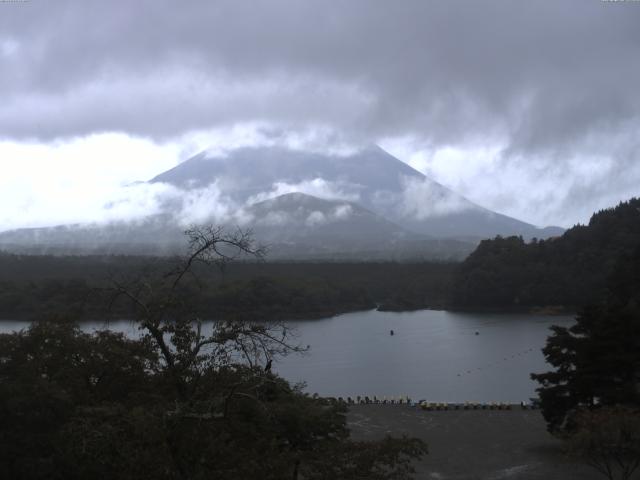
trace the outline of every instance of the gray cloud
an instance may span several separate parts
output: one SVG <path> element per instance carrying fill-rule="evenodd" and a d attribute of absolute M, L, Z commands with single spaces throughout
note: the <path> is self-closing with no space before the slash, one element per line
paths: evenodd
<path fill-rule="evenodd" d="M 6 100 L 0 122 L 4 135 L 53 137 L 120 128 L 132 133 L 162 137 L 221 123 L 261 119 L 288 124 L 329 124 L 350 134 L 374 137 L 412 133 L 434 143 L 459 142 L 464 138 L 491 135 L 507 136 L 509 148 L 517 151 L 558 146 L 595 131 L 615 129 L 624 121 L 638 121 L 640 67 L 637 57 L 640 46 L 640 7 L 595 1 L 512 2 L 506 1 L 406 1 L 393 6 L 383 1 L 354 1 L 331 5 L 326 2 L 272 1 L 243 2 L 105 1 L 30 2 L 23 6 L 2 7 L 3 52 L 1 85 Z"/>
<path fill-rule="evenodd" d="M 358 143 L 405 136 L 419 149 L 433 150 L 450 145 L 501 145 L 499 160 L 508 171 L 523 171 L 523 178 L 540 178 L 550 189 L 563 188 L 568 194 L 554 197 L 553 208 L 577 208 L 591 194 L 607 199 L 640 191 L 631 183 L 640 184 L 638 129 L 640 125 L 640 4 L 636 2 L 604 2 L 597 0 L 550 0 L 534 2 L 441 0 L 389 2 L 381 0 L 355 0 L 347 2 L 280 0 L 198 2 L 101 0 L 32 2 L 0 5 L 1 136 L 15 140 L 36 139 L 45 141 L 107 131 L 120 131 L 164 141 L 190 131 L 247 122 L 266 122 L 276 131 L 331 130 L 333 137 Z M 566 183 L 562 177 L 574 175 L 576 165 L 598 156 L 613 163 L 609 170 Z M 512 202 L 488 195 L 475 200 L 505 211 Z"/>
<path fill-rule="evenodd" d="M 471 209 L 476 207 L 474 205 L 462 197 L 452 193 L 444 189 L 430 181 L 424 181 L 413 178 L 405 178 L 403 181 L 403 189 L 399 203 L 400 214 L 406 216 L 421 220 L 431 217 L 436 217 Z"/>

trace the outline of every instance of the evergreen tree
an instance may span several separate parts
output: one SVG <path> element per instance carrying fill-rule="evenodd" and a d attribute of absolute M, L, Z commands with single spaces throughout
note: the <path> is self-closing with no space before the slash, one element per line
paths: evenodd
<path fill-rule="evenodd" d="M 607 281 L 620 255 L 630 255 L 640 243 L 640 198 L 634 198 L 609 209 L 599 211 L 592 216 L 588 225 L 578 225 L 568 230 L 560 237 L 526 243 L 521 237 L 498 238 L 482 241 L 477 248 L 457 269 L 451 289 L 452 302 L 455 307 L 469 309 L 485 308 L 490 309 L 516 309 L 554 306 L 575 309 L 587 304 L 604 299 Z"/>
<path fill-rule="evenodd" d="M 549 430 L 553 432 L 569 432 L 575 427 L 574 414 L 583 408 L 594 409 L 603 406 L 640 406 L 640 247 L 631 254 L 621 256 L 613 273 L 609 279 L 606 299 L 601 303 L 584 308 L 577 318 L 576 324 L 569 328 L 555 326 L 543 351 L 549 363 L 555 367 L 554 371 L 541 374 L 532 374 L 532 378 L 542 384 L 538 391 L 540 396 L 543 414 L 548 423 Z"/>

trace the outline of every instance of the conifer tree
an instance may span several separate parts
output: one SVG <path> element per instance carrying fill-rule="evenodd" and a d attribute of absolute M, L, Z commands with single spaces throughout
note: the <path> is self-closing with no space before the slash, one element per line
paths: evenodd
<path fill-rule="evenodd" d="M 606 300 L 601 303 L 584 308 L 577 318 L 576 324 L 568 328 L 555 326 L 543 351 L 548 362 L 555 367 L 555 371 L 539 374 L 532 374 L 532 378 L 541 384 L 539 391 L 543 413 L 551 432 L 571 432 L 575 426 L 575 414 L 584 408 L 593 409 L 605 406 L 621 406 L 640 407 L 640 247 L 631 254 L 621 256 L 609 280 Z"/>

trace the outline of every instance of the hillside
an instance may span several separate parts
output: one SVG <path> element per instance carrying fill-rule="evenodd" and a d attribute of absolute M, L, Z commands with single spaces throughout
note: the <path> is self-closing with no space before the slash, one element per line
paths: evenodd
<path fill-rule="evenodd" d="M 0 233 L 0 250 L 16 253 L 44 255 L 48 254 L 61 255 L 78 254 L 82 255 L 99 254 L 152 255 L 169 255 L 183 252 L 186 245 L 183 228 L 176 224 L 172 217 L 167 215 L 153 215 L 140 220 L 127 222 L 119 221 L 101 224 L 77 224 L 52 227 L 17 229 Z"/>
<path fill-rule="evenodd" d="M 603 210 L 594 214 L 587 225 L 578 225 L 568 230 L 561 237 L 526 242 L 520 237 L 497 238 L 482 241 L 475 251 L 460 265 L 455 276 L 452 293 L 452 304 L 458 308 L 476 308 L 501 309 L 558 306 L 570 309 L 594 302 L 602 296 L 607 278 L 621 255 L 630 253 L 640 245 L 640 199 L 634 198 L 613 208 Z"/>
<path fill-rule="evenodd" d="M 404 238 L 421 238 L 421 236 L 411 233 L 399 226 L 352 202 L 333 200 L 327 200 L 296 192 L 286 194 L 248 206 L 247 212 L 255 219 L 252 223 L 256 236 L 266 243 L 276 242 L 286 244 L 303 244 L 328 251 L 363 250 L 374 248 L 384 249 L 393 245 Z"/>
<path fill-rule="evenodd" d="M 414 233 L 353 202 L 341 200 L 327 200 L 297 192 L 286 194 L 254 204 L 246 209 L 246 214 L 254 219 L 251 224 L 255 237 L 268 247 L 268 255 L 271 260 L 283 258 L 309 260 L 354 259 L 365 260 L 389 259 L 402 260 L 438 259 L 445 260 L 462 260 L 474 249 L 474 242 L 438 239 Z"/>

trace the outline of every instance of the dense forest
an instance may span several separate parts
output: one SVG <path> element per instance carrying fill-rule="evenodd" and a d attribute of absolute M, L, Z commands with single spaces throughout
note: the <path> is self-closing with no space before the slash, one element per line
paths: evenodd
<path fill-rule="evenodd" d="M 578 225 L 566 231 L 562 236 L 545 240 L 533 240 L 527 243 L 520 237 L 497 238 L 482 241 L 478 247 L 457 269 L 451 291 L 452 304 L 455 308 L 474 309 L 523 309 L 558 307 L 565 310 L 572 310 L 602 298 L 605 290 L 605 281 L 619 258 L 632 252 L 640 243 L 640 199 L 634 198 L 615 207 L 597 212 L 591 218 L 588 225 Z"/>
<path fill-rule="evenodd" d="M 191 302 L 209 318 L 288 319 L 316 318 L 345 312 L 375 308 L 391 310 L 407 310 L 421 308 L 442 308 L 446 303 L 455 264 L 434 262 L 418 263 L 377 262 L 373 263 L 296 263 L 268 262 L 235 262 L 228 268 L 207 269 L 194 268 L 195 274 L 188 279 L 186 289 L 192 291 Z M 67 314 L 79 319 L 120 318 L 132 315 L 128 304 L 121 302 L 112 303 L 103 289 L 113 279 L 131 279 L 141 274 L 168 270 L 179 259 L 121 256 L 39 256 L 0 254 L 0 319 L 24 319 L 41 317 L 53 312 Z"/>

